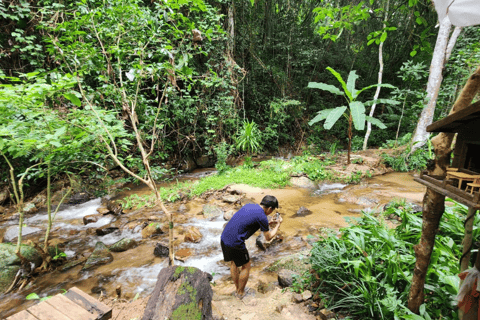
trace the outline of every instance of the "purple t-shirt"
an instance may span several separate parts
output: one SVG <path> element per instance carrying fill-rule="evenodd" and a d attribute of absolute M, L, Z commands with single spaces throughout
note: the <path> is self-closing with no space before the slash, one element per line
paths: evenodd
<path fill-rule="evenodd" d="M 268 219 L 262 207 L 257 204 L 247 204 L 235 213 L 225 227 L 221 237 L 221 239 L 226 246 L 241 249 L 245 249 L 245 241 L 259 229 L 262 231 L 268 231 L 269 229 Z"/>

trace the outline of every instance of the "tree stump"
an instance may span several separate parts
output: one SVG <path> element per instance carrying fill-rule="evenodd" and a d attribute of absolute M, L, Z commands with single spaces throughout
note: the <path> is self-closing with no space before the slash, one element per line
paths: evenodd
<path fill-rule="evenodd" d="M 212 306 L 211 301 L 213 296 L 213 292 L 210 285 L 212 279 L 211 275 L 194 267 L 190 267 L 171 266 L 161 270 L 158 276 L 155 288 L 147 304 L 142 320 L 162 320 L 167 319 L 172 320 L 189 319 L 208 320 L 212 319 Z"/>

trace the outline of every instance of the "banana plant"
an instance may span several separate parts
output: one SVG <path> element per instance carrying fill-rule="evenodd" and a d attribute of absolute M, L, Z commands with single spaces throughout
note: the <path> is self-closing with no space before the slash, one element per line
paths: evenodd
<path fill-rule="evenodd" d="M 354 70 L 350 72 L 346 83 L 340 74 L 330 67 L 326 69 L 333 74 L 341 85 L 341 88 L 331 85 L 325 83 L 309 82 L 308 88 L 320 89 L 334 94 L 344 96 L 348 105 L 334 108 L 321 110 L 309 123 L 310 126 L 325 119 L 324 128 L 330 130 L 342 115 L 347 119 L 349 124 L 348 129 L 348 145 L 347 164 L 350 164 L 350 159 L 352 135 L 352 123 L 356 130 L 364 130 L 366 121 L 370 122 L 381 129 L 387 128 L 379 119 L 372 117 L 366 115 L 366 107 L 375 104 L 373 103 L 400 104 L 397 101 L 388 99 L 379 99 L 362 102 L 358 100 L 359 95 L 364 91 L 376 87 L 396 88 L 389 84 L 377 84 L 368 86 L 358 90 L 355 89 L 355 83 L 358 78 L 358 76 Z"/>

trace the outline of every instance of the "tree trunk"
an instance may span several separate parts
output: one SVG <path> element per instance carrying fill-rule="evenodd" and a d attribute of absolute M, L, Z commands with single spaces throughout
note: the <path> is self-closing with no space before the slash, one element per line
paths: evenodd
<path fill-rule="evenodd" d="M 475 215 L 477 210 L 472 208 L 469 208 L 467 216 L 465 222 L 465 233 L 463 241 L 463 245 L 462 256 L 460 262 L 460 272 L 466 271 L 469 267 L 469 264 L 471 252 L 472 238 L 473 223 Z"/>
<path fill-rule="evenodd" d="M 439 223 L 444 211 L 445 196 L 442 195 L 430 189 L 427 189 L 423 201 L 423 212 L 422 235 L 419 244 L 414 246 L 416 260 L 408 302 L 408 308 L 415 313 L 419 313 L 419 309 L 424 300 L 424 287 L 426 275 L 435 241 L 435 237 L 438 230 Z"/>
<path fill-rule="evenodd" d="M 423 303 L 425 278 L 430 260 L 438 225 L 444 211 L 444 196 L 428 188 L 423 200 L 423 222 L 421 239 L 419 244 L 415 246 L 416 261 L 412 283 L 409 295 L 408 307 L 413 313 L 418 313 L 420 305 Z M 446 168 L 450 163 L 450 154 L 454 133 L 441 133 L 432 139 L 432 143 L 435 149 L 436 158 L 435 161 L 435 166 L 429 174 L 436 175 L 445 176 L 446 172 Z M 455 113 L 469 106 L 477 93 L 480 89 L 480 66 L 469 79 L 462 92 L 455 103 L 450 113 Z"/>
<path fill-rule="evenodd" d="M 430 68 L 430 73 L 427 86 L 427 95 L 425 100 L 426 106 L 423 110 L 418 121 L 417 126 L 411 141 L 411 154 L 417 149 L 424 145 L 429 136 L 429 135 L 426 131 L 426 127 L 432 123 L 439 90 L 443 78 L 442 74 L 450 30 L 452 25 L 447 15 L 441 22 L 434 51 Z"/>
<path fill-rule="evenodd" d="M 383 62 L 383 48 L 384 42 L 381 42 L 379 46 L 379 60 L 378 85 L 382 84 L 383 70 L 384 65 Z M 371 122 L 367 122 L 367 128 L 364 140 L 363 146 L 363 150 L 366 150 L 368 141 L 371 131 Z M 389 1 L 387 1 L 385 13 L 385 18 L 383 26 L 384 30 L 386 27 L 386 22 L 388 17 Z M 374 96 L 374 100 L 378 99 L 381 90 L 381 86 L 377 86 L 376 91 Z M 369 115 L 371 117 L 373 117 L 376 106 L 375 102 L 371 107 Z"/>

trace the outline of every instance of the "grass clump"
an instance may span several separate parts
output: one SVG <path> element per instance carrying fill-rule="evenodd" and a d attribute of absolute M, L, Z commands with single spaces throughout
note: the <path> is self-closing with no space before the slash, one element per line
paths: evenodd
<path fill-rule="evenodd" d="M 413 248 L 420 240 L 422 224 L 421 213 L 413 214 L 408 206 L 387 208 L 387 215 L 391 213 L 400 214 L 402 223 L 394 229 L 388 228 L 382 219 L 366 213 L 354 224 L 342 229 L 340 238 L 333 236 L 324 237 L 316 243 L 311 251 L 311 262 L 314 273 L 299 279 L 297 284 L 309 289 L 320 295 L 330 310 L 351 315 L 356 319 L 458 319 L 454 302 L 459 286 L 459 261 L 464 230 L 463 223 L 467 210 L 463 205 L 456 203 L 452 207 L 448 207 L 441 222 L 427 275 L 425 289 L 428 297 L 421 309 L 421 315 L 412 315 L 406 306 L 415 262 L 415 254 Z M 480 228 L 475 228 L 473 234 L 474 238 L 480 234 Z M 474 224 L 478 225 L 480 218 L 476 216 Z"/>

